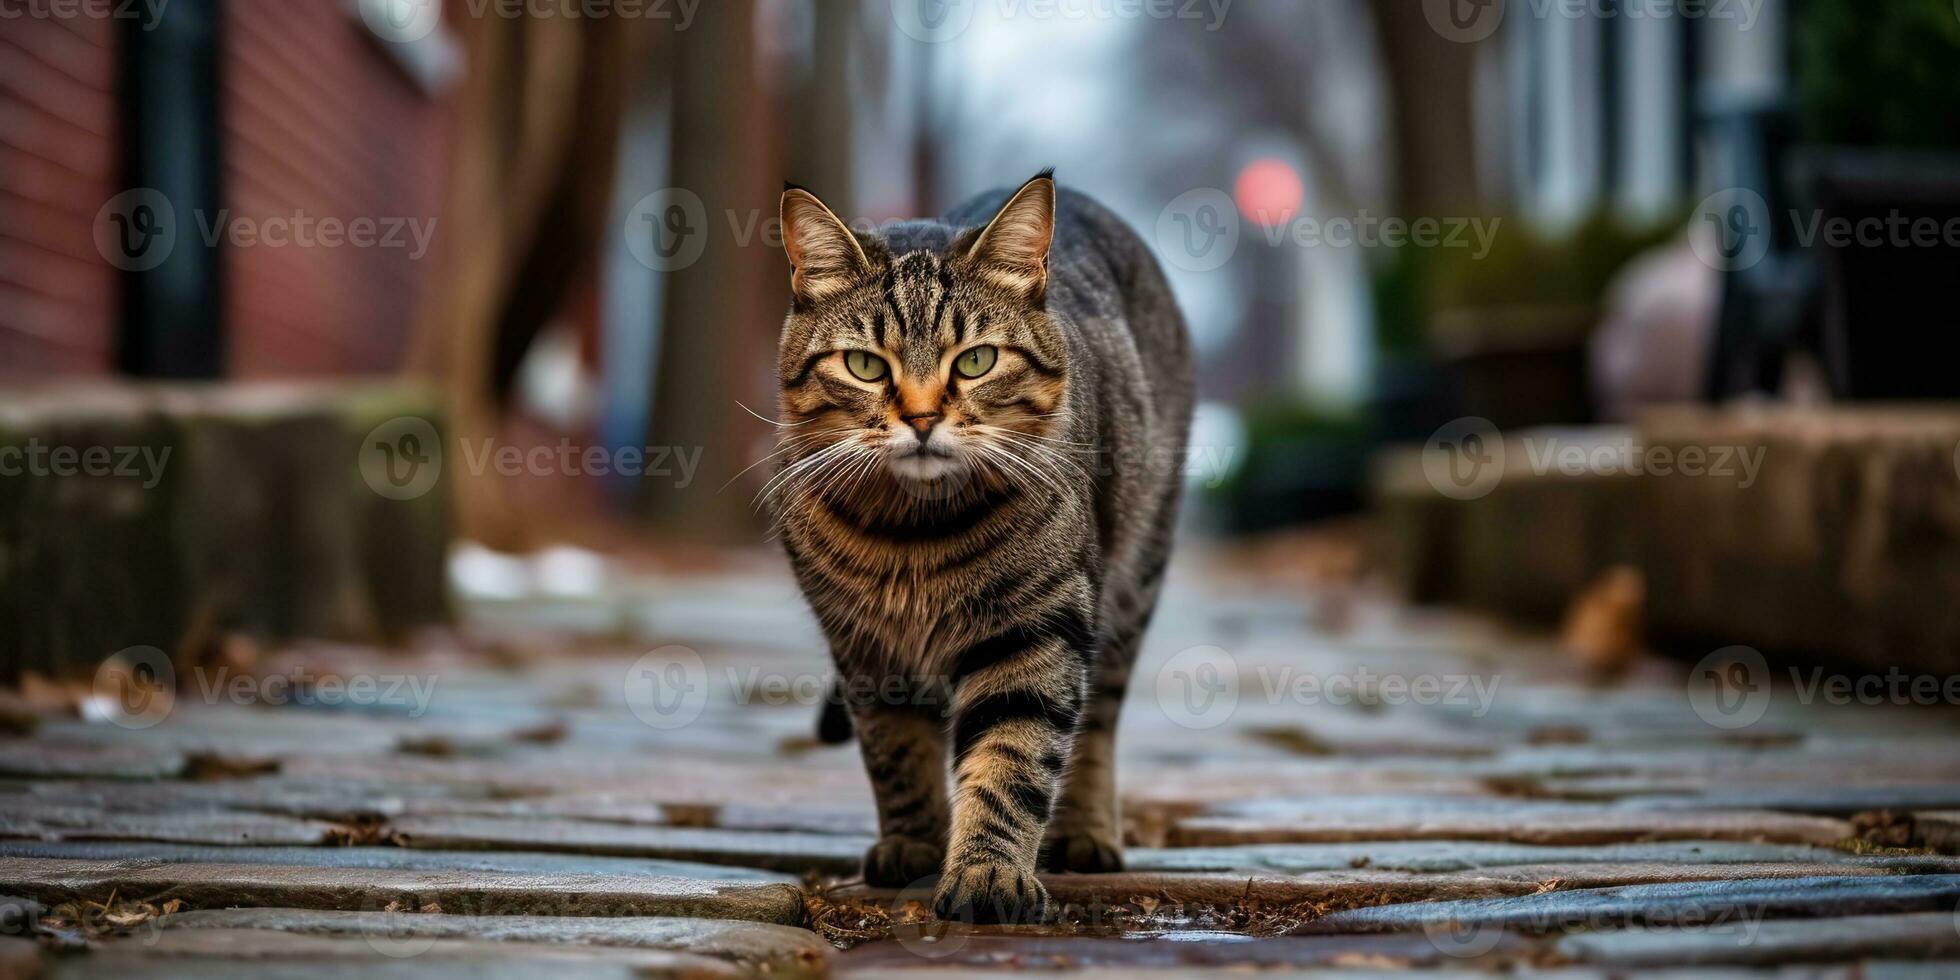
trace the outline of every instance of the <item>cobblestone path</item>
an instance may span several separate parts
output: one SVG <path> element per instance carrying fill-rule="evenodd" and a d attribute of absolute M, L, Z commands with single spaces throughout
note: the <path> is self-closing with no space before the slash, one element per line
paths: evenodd
<path fill-rule="evenodd" d="M 1200 556 L 1180 566 L 1127 707 L 1121 744 L 1130 872 L 1046 879 L 1062 912 L 1051 925 L 975 928 L 925 921 L 916 894 L 870 891 L 852 879 L 875 824 L 855 748 L 818 746 L 808 737 L 827 674 L 821 646 L 786 577 L 771 564 L 742 559 L 715 573 L 636 581 L 605 600 L 484 602 L 461 634 L 418 639 L 409 654 L 320 645 L 177 668 L 178 693 L 131 712 L 112 677 L 74 711 L 9 706 L 0 745 L 0 897 L 0 976 L 527 975 L 921 974 L 1006 969 L 1206 975 L 1226 963 L 1273 971 L 1422 969 L 1452 973 L 1531 970 L 1590 977 L 1690 968 L 1695 976 L 1818 966 L 1821 976 L 1937 976 L 1960 970 L 1960 717 L 1814 675 L 1756 671 L 1743 686 L 1707 687 L 1684 664 L 1645 660 L 1611 681 L 1596 680 L 1540 636 L 1358 597 L 1301 597 L 1228 576 Z"/>

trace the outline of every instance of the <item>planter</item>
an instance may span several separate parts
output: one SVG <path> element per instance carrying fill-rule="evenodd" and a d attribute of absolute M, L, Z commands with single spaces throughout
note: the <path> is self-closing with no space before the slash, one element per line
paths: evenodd
<path fill-rule="evenodd" d="M 1953 239 L 1960 234 L 1960 153 L 1810 148 L 1795 154 L 1796 181 L 1812 207 L 1796 215 L 1801 236 L 1818 229 L 1808 247 L 1822 283 L 1819 304 L 1822 355 L 1835 395 L 1845 400 L 1919 400 L 1960 398 L 1960 375 L 1946 357 L 1928 356 L 1927 343 L 1960 332 L 1960 305 L 1952 302 L 1952 278 L 1960 253 Z"/>
<path fill-rule="evenodd" d="M 1443 311 L 1436 316 L 1430 332 L 1432 346 L 1461 395 L 1461 414 L 1487 419 L 1501 429 L 1589 423 L 1594 415 L 1587 385 L 1587 341 L 1598 318 L 1591 307 L 1551 306 L 1507 306 Z"/>

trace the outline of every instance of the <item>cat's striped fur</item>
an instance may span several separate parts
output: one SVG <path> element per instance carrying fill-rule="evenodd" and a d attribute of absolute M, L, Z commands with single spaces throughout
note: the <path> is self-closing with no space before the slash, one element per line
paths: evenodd
<path fill-rule="evenodd" d="M 880 809 L 880 839 L 865 858 L 870 883 L 903 887 L 943 870 L 934 899 L 939 914 L 1027 921 L 1045 913 L 1047 897 L 1035 869 L 1102 871 L 1122 866 L 1112 740 L 1132 661 L 1153 609 L 1170 544 L 1192 399 L 1188 339 L 1160 269 L 1136 234 L 1087 197 L 1057 190 L 1045 172 L 1014 193 L 987 194 L 939 220 L 903 223 L 880 236 L 852 234 L 808 191 L 787 189 L 782 212 L 795 300 L 780 343 L 783 466 L 767 492 L 796 575 L 828 639 Z M 997 350 L 991 370 L 971 379 L 954 370 L 956 358 L 980 345 Z M 890 370 L 875 382 L 858 377 L 839 351 L 875 354 Z M 947 805 L 948 749 L 955 787 Z"/>

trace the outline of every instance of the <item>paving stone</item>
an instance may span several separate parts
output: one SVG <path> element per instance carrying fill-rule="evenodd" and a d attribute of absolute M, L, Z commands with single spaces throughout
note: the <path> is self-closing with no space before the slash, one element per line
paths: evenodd
<path fill-rule="evenodd" d="M 931 944 L 886 942 L 862 945 L 834 956 L 838 974 L 850 976 L 894 976 L 913 969 L 926 976 L 966 975 L 972 971 L 1030 972 L 1089 971 L 1086 975 L 1137 977 L 1140 972 L 1153 980 L 1177 976 L 1217 977 L 1224 968 L 1261 977 L 1285 977 L 1289 969 L 1334 968 L 1375 971 L 1457 963 L 1419 935 L 1307 936 L 1257 939 L 1228 933 L 1188 933 L 1173 942 L 1145 942 L 1138 939 L 1168 938 L 1146 934 L 1121 938 L 1002 935 L 976 930 L 951 932 Z M 1494 945 L 1489 954 L 1493 959 L 1521 953 L 1528 945 L 1523 939 L 1515 938 Z"/>
<path fill-rule="evenodd" d="M 707 956 L 663 950 L 459 939 L 312 936 L 244 929 L 151 930 L 106 943 L 100 952 L 54 960 L 47 975 L 52 978 L 119 976 L 210 978 L 451 977 L 463 980 L 488 977 L 534 977 L 545 974 L 560 978 L 712 977 L 744 975 L 738 966 Z"/>
<path fill-rule="evenodd" d="M 1653 930 L 1635 929 L 1572 934 L 1557 940 L 1558 953 L 1582 962 L 1622 967 L 1729 965 L 1763 965 L 1822 962 L 1855 962 L 1876 958 L 1927 959 L 1960 957 L 1960 928 L 1953 913 L 1944 911 L 1880 916 L 1854 916 L 1817 920 L 1779 921 L 1741 921 L 1718 928 Z"/>
<path fill-rule="evenodd" d="M 442 938 L 669 950 L 711 956 L 766 970 L 820 972 L 832 948 L 808 930 L 775 924 L 713 919 L 669 917 L 612 918 L 511 915 L 491 916 L 328 911 L 297 909 L 230 909 L 183 912 L 158 919 L 160 929 L 248 929 L 304 934 L 373 937 L 391 940 Z"/>
<path fill-rule="evenodd" d="M 1933 810 L 1960 808 L 1960 783 L 1929 786 L 1788 786 L 1739 789 L 1712 787 L 1696 794 L 1645 796 L 1620 802 L 1622 806 L 1657 809 L 1761 809 L 1847 817 L 1871 810 Z"/>
<path fill-rule="evenodd" d="M 1851 825 L 1836 819 L 1760 811 L 1697 811 L 1647 810 L 1576 804 L 1454 798 L 1418 799 L 1372 799 L 1353 797 L 1335 800 L 1266 799 L 1215 806 L 1208 814 L 1179 819 L 1171 829 L 1170 842 L 1177 847 L 1269 843 L 1303 843 L 1371 840 L 1484 840 L 1547 845 L 1577 845 L 1664 840 L 1711 840 L 1756 841 L 1825 845 L 1854 835 Z"/>
<path fill-rule="evenodd" d="M 51 745 L 35 740 L 10 740 L 0 741 L 0 777 L 29 778 L 159 779 L 177 776 L 184 770 L 187 760 L 181 753 L 135 745 L 77 746 Z"/>
<path fill-rule="evenodd" d="M 177 898 L 193 909 L 238 906 L 380 911 L 390 904 L 417 909 L 433 903 L 452 913 L 493 915 L 530 914 L 612 916 L 643 915 L 693 916 L 797 924 L 803 919 L 802 895 L 789 885 L 716 881 L 667 876 L 576 873 L 531 874 L 485 871 L 415 870 L 225 863 L 197 864 L 137 860 L 118 862 L 13 857 L 0 864 L 0 888 L 48 903 L 84 898 L 102 900 L 111 894 L 156 901 Z"/>
<path fill-rule="evenodd" d="M 1541 798 L 1574 801 L 1610 801 L 1621 807 L 1663 809 L 1762 809 L 1845 817 L 1872 810 L 1942 809 L 1960 806 L 1960 783 L 1945 782 L 1934 785 L 1914 785 L 1906 778 L 1885 778 L 1869 772 L 1854 775 L 1829 771 L 1826 786 L 1747 785 L 1755 780 L 1719 771 L 1693 774 L 1663 773 L 1594 777 L 1541 779 L 1529 781 L 1530 792 Z M 1877 785 L 1858 785 L 1873 780 Z"/>
<path fill-rule="evenodd" d="M 340 828 L 333 824 L 266 815 L 213 812 L 136 813 L 107 811 L 99 808 L 41 805 L 21 806 L 15 800 L 0 798 L 0 837 L 27 838 L 43 840 L 104 840 L 149 841 L 217 845 L 299 845 L 327 843 Z"/>
<path fill-rule="evenodd" d="M 1126 727 L 1121 752 L 1121 796 L 1128 805 L 1180 804 L 1196 807 L 1224 800 L 1280 796 L 1284 797 L 1423 794 L 1429 796 L 1482 796 L 1491 792 L 1486 778 L 1463 773 L 1467 763 L 1454 760 L 1398 760 L 1359 767 L 1351 760 L 1325 759 L 1287 759 L 1277 762 L 1247 761 L 1217 752 L 1185 734 L 1181 739 L 1186 755 L 1172 762 L 1160 758 L 1132 766 Z"/>
<path fill-rule="evenodd" d="M 568 873 L 628 876 L 672 877 L 734 882 L 797 883 L 797 876 L 738 866 L 678 861 L 527 852 L 415 850 L 396 847 L 342 847 L 320 848 L 276 847 L 219 847 L 141 843 L 75 842 L 52 843 L 0 840 L 0 858 L 16 857 L 119 862 L 154 860 L 170 863 L 303 865 L 353 869 L 420 871 L 463 871 L 543 876 Z"/>
<path fill-rule="evenodd" d="M 1521 865 L 1451 873 L 1451 875 L 1530 882 L 1565 889 L 1585 889 L 1678 882 L 1755 880 L 1823 877 L 1868 877 L 1960 871 L 1948 862 L 1931 867 L 1901 869 L 1876 863 L 1868 865 L 1817 863 L 1753 863 L 1701 864 L 1664 862 Z"/>
<path fill-rule="evenodd" d="M 406 802 L 400 809 L 399 817 L 510 817 L 531 820 L 554 819 L 653 826 L 706 826 L 729 830 L 770 831 L 876 836 L 877 812 L 868 799 L 862 805 L 828 805 L 815 803 L 793 807 L 728 804 L 659 803 L 643 798 L 606 794 L 554 796 L 515 800 L 433 798 Z"/>
<path fill-rule="evenodd" d="M 843 746 L 798 757 L 794 762 L 694 758 L 682 753 L 638 752 L 628 755 L 577 753 L 546 757 L 489 760 L 396 755 L 295 757 L 281 767 L 288 779 L 330 782 L 344 779 L 441 787 L 486 798 L 538 798 L 563 794 L 625 793 L 659 804 L 716 805 L 745 804 L 791 808 L 817 800 L 872 799 L 869 783 L 854 746 Z"/>
<path fill-rule="evenodd" d="M 1932 961 L 1916 962 L 1893 960 L 1875 960 L 1858 964 L 1854 980 L 1943 980 L 1960 975 L 1960 960 L 1949 959 L 1944 961 Z M 1784 973 L 1794 972 L 1796 968 L 1785 968 Z"/>
<path fill-rule="evenodd" d="M 659 858 L 739 865 L 794 872 L 848 873 L 855 871 L 874 838 L 842 835 L 733 831 L 714 828 L 648 827 L 575 821 L 455 817 L 451 818 L 407 818 L 391 823 L 387 829 L 393 841 L 410 848 L 532 850 L 618 856 Z"/>
<path fill-rule="evenodd" d="M 1366 868 L 1427 873 L 1440 873 L 1512 866 L 1660 862 L 1707 865 L 1771 863 L 1828 864 L 1909 872 L 1960 871 L 1960 861 L 1939 858 L 1860 856 L 1832 848 L 1723 841 L 1685 841 L 1565 847 L 1474 841 L 1365 841 L 1324 844 L 1277 844 L 1165 849 L 1129 848 L 1124 855 L 1128 869 L 1140 871 L 1259 871 L 1286 873 Z"/>
<path fill-rule="evenodd" d="M 1173 569 L 1172 590 L 1146 652 L 1149 665 L 1196 644 L 1229 646 L 1249 686 L 1229 724 L 1192 731 L 1168 721 L 1147 677 L 1125 717 L 1123 784 L 1131 871 L 1045 877 L 1066 926 L 982 930 L 957 950 L 873 941 L 827 959 L 838 975 L 944 975 L 947 970 L 1069 967 L 1128 978 L 1206 974 L 1232 962 L 1270 971 L 1543 970 L 1558 942 L 1575 937 L 1537 934 L 1537 923 L 1640 923 L 1654 917 L 1723 913 L 1778 927 L 1777 916 L 1951 910 L 1960 855 L 1853 853 L 1851 817 L 1875 809 L 1910 815 L 1924 838 L 1960 805 L 1960 722 L 1893 710 L 1824 710 L 1779 699 L 1770 716 L 1738 737 L 1712 729 L 1680 691 L 1682 667 L 1642 661 L 1615 687 L 1591 683 L 1544 638 L 1357 598 L 1343 634 L 1316 626 L 1318 613 L 1298 596 L 1233 591 L 1216 601 Z M 493 663 L 476 637 L 415 640 L 409 653 L 320 644 L 271 654 L 267 668 L 302 662 L 341 675 L 425 671 L 441 678 L 428 712 L 417 716 L 190 702 L 149 734 L 51 717 L 34 737 L 0 740 L 0 888 L 46 902 L 181 897 L 194 909 L 142 928 L 164 937 L 156 950 L 109 940 L 99 954 L 52 958 L 54 972 L 323 976 L 336 972 L 615 975 L 696 970 L 706 976 L 756 962 L 738 950 L 822 952 L 795 885 L 807 870 L 850 879 L 876 825 L 868 782 L 855 746 L 812 747 L 810 705 L 749 702 L 737 690 L 770 674 L 822 673 L 818 645 L 781 571 L 715 577 L 750 597 L 698 614 L 687 605 L 712 590 L 685 577 L 648 612 L 622 593 L 595 603 L 617 621 L 643 617 L 690 641 L 709 665 L 711 697 L 694 725 L 663 733 L 634 719 L 624 699 L 626 675 L 645 643 L 569 641 L 517 613 Z M 1292 704 L 1262 696 L 1260 670 L 1331 676 L 1474 676 L 1502 681 L 1487 704 Z M 191 830 L 187 840 L 249 841 L 240 827 L 342 827 L 352 838 L 404 846 L 225 846 L 3 836 L 167 836 L 159 827 Z M 1430 937 L 1438 911 L 1472 918 L 1472 937 L 1497 945 L 1474 958 Z M 1670 966 L 1602 954 L 1559 975 L 1614 976 Z M 823 898 L 884 906 L 910 897 L 849 884 Z M 199 771 L 199 757 L 268 762 L 269 774 Z M 1909 937 L 1869 958 L 1953 955 Z M 749 607 L 781 601 L 800 618 L 758 626 Z M 1339 930 L 1257 941 L 1266 932 L 1331 911 L 1309 926 Z M 618 954 L 715 954 L 696 960 L 619 961 Z M 741 917 L 696 928 L 662 917 Z M 1857 963 L 1864 976 L 1916 965 Z"/>
<path fill-rule="evenodd" d="M 1377 870 L 1323 871 L 1288 875 L 1195 873 L 1177 874 L 1135 871 L 1102 875 L 1061 875 L 1042 878 L 1055 903 L 1074 907 L 1067 916 L 1072 921 L 1101 921 L 1113 908 L 1233 908 L 1249 904 L 1267 908 L 1308 905 L 1339 908 L 1528 896 L 1556 889 L 1560 892 L 1675 883 L 1768 881 L 1778 879 L 1860 878 L 1894 875 L 1889 869 L 1796 864 L 1682 864 L 1654 862 L 1617 864 L 1524 865 L 1434 874 L 1423 874 Z M 918 895 L 849 884 L 825 892 L 832 901 L 856 899 L 891 909 Z"/>
<path fill-rule="evenodd" d="M 1638 922 L 1653 925 L 1741 921 L 1745 918 L 1843 916 L 1944 911 L 1950 915 L 1960 897 L 1960 875 L 1828 877 L 1659 884 L 1588 890 L 1555 891 L 1518 898 L 1386 905 L 1335 912 L 1302 928 L 1309 933 L 1398 931 L 1445 925 L 1539 931 L 1580 928 L 1610 928 Z"/>
<path fill-rule="evenodd" d="M 341 783 L 330 788 L 297 784 L 278 776 L 205 781 L 117 782 L 81 781 L 0 782 L 0 811 L 46 806 L 59 806 L 139 813 L 166 811 L 224 811 L 304 818 L 336 823 L 376 821 L 402 812 L 405 797 L 430 793 L 432 789 L 388 784 Z"/>
<path fill-rule="evenodd" d="M 1537 881 L 1463 873 L 1458 875 L 1425 875 L 1386 871 L 1317 871 L 1298 875 L 1140 872 L 1050 875 L 1040 878 L 1057 904 L 1081 906 L 1091 918 L 1101 910 L 1124 906 L 1234 906 L 1251 899 L 1268 906 L 1315 904 L 1343 906 L 1389 902 L 1428 902 L 1479 897 L 1527 895 L 1541 888 Z M 890 889 L 875 889 L 855 884 L 832 888 L 824 894 L 833 901 L 856 900 L 891 907 L 919 896 Z"/>
<path fill-rule="evenodd" d="M 358 714 L 292 707 L 284 710 L 266 709 L 226 703 L 203 703 L 199 684 L 227 685 L 246 675 L 235 673 L 220 675 L 213 671 L 209 676 L 193 675 L 182 678 L 171 715 L 150 728 L 137 729 L 67 718 L 47 718 L 40 736 L 74 746 L 138 746 L 146 750 L 194 754 L 207 753 L 224 754 L 243 753 L 266 759 L 289 755 L 391 751 L 406 729 L 399 723 Z M 383 669 L 399 675 L 404 667 L 397 665 Z"/>
<path fill-rule="evenodd" d="M 1960 810 L 1917 812 L 1913 814 L 1915 834 L 1924 845 L 1949 854 L 1960 854 Z"/>

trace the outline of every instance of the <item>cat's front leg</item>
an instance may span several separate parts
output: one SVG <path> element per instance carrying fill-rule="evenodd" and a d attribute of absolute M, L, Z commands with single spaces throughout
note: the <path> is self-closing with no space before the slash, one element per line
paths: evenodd
<path fill-rule="evenodd" d="M 1015 628 L 968 648 L 956 668 L 953 710 L 954 767 L 957 784 L 947 865 L 933 905 L 940 918 L 1021 923 L 1038 921 L 1047 915 L 1048 893 L 1035 877 L 1036 861 L 1061 777 L 1065 770 L 1084 697 L 1086 647 L 1070 638 L 1088 634 L 1088 630 L 1041 625 Z M 1059 615 L 1078 624 L 1085 620 L 1071 611 Z"/>
<path fill-rule="evenodd" d="M 923 698 L 909 690 L 895 694 L 887 684 L 879 696 L 866 695 L 853 698 L 850 705 L 863 759 L 874 790 L 879 813 L 879 838 L 866 853 L 862 869 L 867 884 L 880 887 L 904 887 L 940 872 L 943 866 L 948 835 L 943 698 L 929 693 Z"/>

